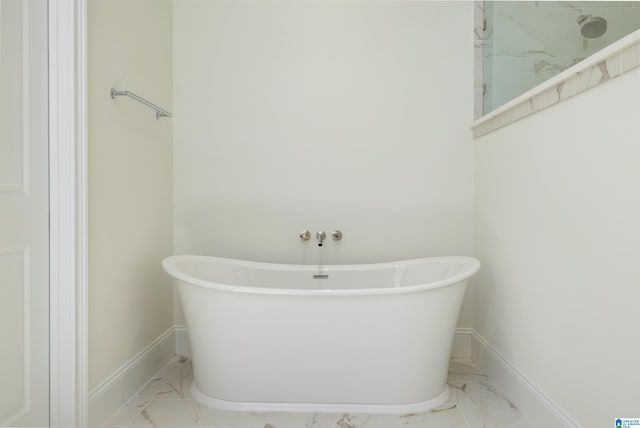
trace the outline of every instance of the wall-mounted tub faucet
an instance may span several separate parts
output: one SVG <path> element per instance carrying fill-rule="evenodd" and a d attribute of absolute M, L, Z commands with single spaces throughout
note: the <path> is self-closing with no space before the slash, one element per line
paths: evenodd
<path fill-rule="evenodd" d="M 319 247 L 322 247 L 325 240 L 326 240 L 327 236 L 325 232 L 321 230 L 316 233 L 316 237 Z M 308 230 L 304 230 L 299 233 L 299 238 L 303 241 L 307 241 L 311 239 L 311 234 Z M 343 236 L 342 232 L 340 230 L 336 230 L 331 233 L 331 238 L 335 241 L 340 241 Z"/>

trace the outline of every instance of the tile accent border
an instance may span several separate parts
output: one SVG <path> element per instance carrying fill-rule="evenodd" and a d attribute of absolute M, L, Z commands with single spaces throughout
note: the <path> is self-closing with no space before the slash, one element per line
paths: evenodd
<path fill-rule="evenodd" d="M 557 403 L 548 396 L 521 371 L 510 362 L 488 341 L 472 328 L 457 328 L 456 333 L 456 341 L 462 341 L 466 340 L 470 342 L 470 359 L 482 369 L 492 381 L 509 400 L 513 402 L 529 425 L 533 427 L 560 428 L 582 428 L 582 426 Z"/>
<path fill-rule="evenodd" d="M 176 326 L 172 326 L 119 368 L 89 393 L 89 427 L 99 427 L 137 392 L 140 388 L 144 386 L 151 376 L 167 364 L 170 359 L 175 355 L 176 345 Z"/>
<path fill-rule="evenodd" d="M 606 82 L 640 66 L 640 29 L 630 34 L 559 74 L 508 103 L 489 113 L 471 124 L 474 139 L 490 133 L 511 123 L 533 114 Z"/>

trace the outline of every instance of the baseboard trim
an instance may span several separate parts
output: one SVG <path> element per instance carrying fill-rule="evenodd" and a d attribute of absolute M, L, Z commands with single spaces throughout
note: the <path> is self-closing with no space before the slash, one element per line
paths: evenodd
<path fill-rule="evenodd" d="M 174 325 L 176 354 L 187 356 L 191 356 L 190 344 L 188 334 L 187 325 Z"/>
<path fill-rule="evenodd" d="M 176 349 L 175 339 L 176 335 L 176 326 L 172 326 L 119 368 L 89 393 L 89 427 L 99 427 L 136 393 L 149 379 L 155 373 L 162 368 L 175 353 Z"/>
<path fill-rule="evenodd" d="M 582 428 L 582 426 L 557 403 L 546 394 L 521 371 L 508 360 L 488 341 L 472 328 L 457 328 L 454 344 L 458 343 L 459 349 L 463 349 L 460 344 L 469 343 L 469 357 L 489 376 L 491 380 L 519 410 L 522 415 L 533 428 L 541 427 L 550 428 Z"/>
<path fill-rule="evenodd" d="M 464 358 L 471 359 L 471 344 L 472 336 L 471 334 L 472 328 L 460 328 L 460 327 L 456 329 L 452 346 L 451 355 L 452 358 Z"/>

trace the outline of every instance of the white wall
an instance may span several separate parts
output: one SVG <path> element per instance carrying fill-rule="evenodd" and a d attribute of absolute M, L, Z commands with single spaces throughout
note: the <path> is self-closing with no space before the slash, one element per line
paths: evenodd
<path fill-rule="evenodd" d="M 172 62 L 171 0 L 89 0 L 88 8 L 89 106 L 89 389 L 93 389 L 173 325 L 172 282 L 161 272 L 160 261 L 172 252 L 172 124 L 170 119 L 156 120 L 154 111 L 127 98 L 110 99 L 109 92 L 110 87 L 130 90 L 166 108 L 171 109 Z"/>
<path fill-rule="evenodd" d="M 358 263 L 441 255 L 466 255 L 472 252 L 472 177 L 473 149 L 468 124 L 472 119 L 472 2 L 364 2 L 222 1 L 210 2 L 183 0 L 174 3 L 174 72 L 175 252 L 215 255 L 252 260 L 317 264 L 322 254 L 313 241 L 301 243 L 298 232 L 341 229 L 345 236 L 340 243 L 329 241 L 321 250 L 325 263 Z"/>
<path fill-rule="evenodd" d="M 475 252 L 484 265 L 471 291 L 475 305 L 473 325 L 483 337 L 580 423 L 585 427 L 611 426 L 614 418 L 637 414 L 640 376 L 633 366 L 639 354 L 637 308 L 640 301 L 640 256 L 638 220 L 640 216 L 640 153 L 638 120 L 640 108 L 640 68 L 476 140 L 476 183 Z"/>

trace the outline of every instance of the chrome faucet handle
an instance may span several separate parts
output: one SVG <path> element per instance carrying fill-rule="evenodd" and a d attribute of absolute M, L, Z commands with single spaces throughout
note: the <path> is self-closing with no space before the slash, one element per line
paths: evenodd
<path fill-rule="evenodd" d="M 326 233 L 323 231 L 318 231 L 316 234 L 316 238 L 318 241 L 318 246 L 323 246 L 323 241 L 324 241 L 326 237 Z"/>
<path fill-rule="evenodd" d="M 339 241 L 342 239 L 343 235 L 341 231 L 339 230 L 334 230 L 336 231 L 332 232 L 331 236 L 334 241 Z"/>
<path fill-rule="evenodd" d="M 305 231 L 300 232 L 299 236 L 302 241 L 307 241 L 310 239 L 311 235 L 309 231 L 307 230 L 303 230 Z"/>

